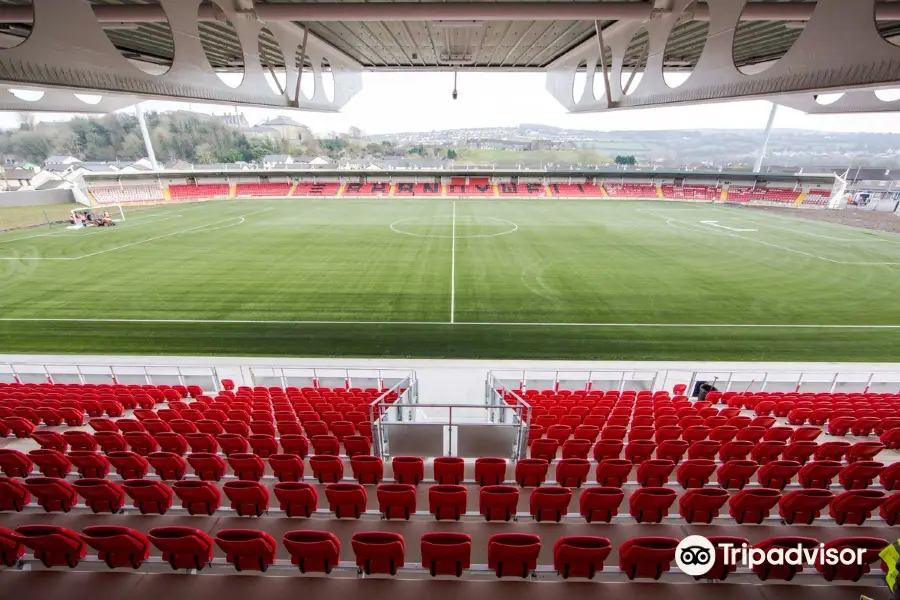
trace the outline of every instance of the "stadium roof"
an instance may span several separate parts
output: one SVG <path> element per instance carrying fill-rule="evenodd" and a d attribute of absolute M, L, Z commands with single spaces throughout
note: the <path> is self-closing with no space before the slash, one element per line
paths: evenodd
<path fill-rule="evenodd" d="M 460 69 L 542 69 L 574 48 L 596 37 L 595 24 L 592 18 L 569 18 L 569 15 L 589 15 L 595 6 L 608 4 L 610 11 L 626 15 L 627 4 L 636 15 L 647 7 L 666 6 L 667 0 L 592 0 L 583 3 L 566 0 L 544 0 L 525 2 L 509 0 L 477 0 L 467 3 L 478 8 L 458 10 L 460 2 L 445 3 L 438 0 L 425 0 L 415 3 L 386 0 L 373 3 L 357 1 L 320 3 L 316 0 L 257 0 L 255 10 L 261 15 L 281 11 L 280 21 L 295 15 L 306 18 L 295 21 L 300 26 L 308 25 L 310 33 L 359 62 L 364 68 L 374 70 L 455 68 Z M 797 21 L 779 20 L 742 20 L 736 33 L 734 57 L 738 67 L 775 60 L 787 52 L 804 29 Z M 163 65 L 170 65 L 175 51 L 168 22 L 114 22 L 109 18 L 104 27 L 110 39 L 127 57 Z M 200 23 L 200 35 L 214 68 L 219 70 L 240 69 L 244 60 L 234 28 L 226 21 L 205 20 Z M 697 19 L 677 25 L 666 52 L 668 67 L 681 70 L 695 65 L 703 48 L 708 29 L 708 20 Z M 277 68 L 285 64 L 280 47 L 268 29 L 262 32 L 260 46 L 264 64 Z M 157 0 L 90 0 L 93 5 L 105 5 L 101 10 L 142 10 L 135 5 L 158 6 Z M 16 37 L 26 37 L 31 29 L 30 21 L 12 22 L 4 16 L 0 31 Z M 885 37 L 900 35 L 900 21 L 878 21 L 878 28 Z M 748 5 L 809 4 L 815 0 L 749 0 Z M 631 61 L 639 61 L 645 33 L 633 39 Z M 26 0 L 0 0 L 0 15 L 12 5 L 31 4 Z M 455 13 L 478 15 L 481 10 L 491 18 L 447 19 Z M 508 20 L 496 20 L 505 3 L 510 6 Z M 612 19 L 597 20 L 604 29 L 616 21 Z M 201 13 L 215 10 L 208 3 Z M 524 12 L 521 7 L 531 4 L 535 8 Z M 233 0 L 239 6 L 249 4 L 244 0 Z"/>

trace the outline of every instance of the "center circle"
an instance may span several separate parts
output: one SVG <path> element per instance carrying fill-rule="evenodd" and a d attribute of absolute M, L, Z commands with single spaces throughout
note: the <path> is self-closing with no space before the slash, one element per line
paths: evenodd
<path fill-rule="evenodd" d="M 464 239 L 487 238 L 505 235 L 515 232 L 518 228 L 517 223 L 501 218 L 482 216 L 458 216 L 454 218 L 450 216 L 423 216 L 400 219 L 390 224 L 390 229 L 396 233 L 416 237 L 446 239 Z"/>

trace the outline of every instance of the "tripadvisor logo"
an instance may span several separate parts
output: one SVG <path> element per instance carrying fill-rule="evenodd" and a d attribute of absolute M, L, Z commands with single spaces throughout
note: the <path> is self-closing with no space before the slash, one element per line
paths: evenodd
<path fill-rule="evenodd" d="M 715 545 L 704 536 L 692 535 L 683 539 L 676 548 L 675 561 L 680 570 L 690 576 L 699 577 L 707 574 L 716 562 L 717 555 L 723 566 L 729 567 L 735 565 L 752 569 L 761 564 L 797 566 L 824 564 L 828 566 L 864 564 L 865 549 L 837 548 L 825 548 L 823 544 L 808 549 L 800 545 L 793 547 L 754 548 L 745 544 L 722 543 Z"/>

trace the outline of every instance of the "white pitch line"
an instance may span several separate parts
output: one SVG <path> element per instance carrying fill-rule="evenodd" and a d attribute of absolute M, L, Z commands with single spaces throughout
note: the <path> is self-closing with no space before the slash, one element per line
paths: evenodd
<path fill-rule="evenodd" d="M 452 203 L 452 217 L 451 240 L 451 288 L 450 311 L 450 322 L 452 325 L 455 321 L 455 259 L 456 237 L 456 203 L 454 199 Z"/>
<path fill-rule="evenodd" d="M 102 323 L 141 323 L 194 324 L 263 324 L 286 325 L 391 325 L 418 326 L 450 326 L 529 327 L 564 327 L 657 328 L 745 328 L 778 329 L 881 329 L 889 330 L 900 329 L 900 325 L 872 325 L 864 324 L 856 325 L 834 324 L 765 324 L 643 323 L 515 322 L 460 322 L 450 323 L 446 321 L 350 321 L 328 320 L 243 320 L 221 319 L 139 319 L 117 318 L 104 319 L 88 318 L 32 318 L 0 317 L 0 322 L 39 322 Z"/>

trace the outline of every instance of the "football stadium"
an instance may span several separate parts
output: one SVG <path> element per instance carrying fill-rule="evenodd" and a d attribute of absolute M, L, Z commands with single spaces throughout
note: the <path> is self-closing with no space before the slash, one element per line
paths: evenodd
<path fill-rule="evenodd" d="M 0 597 L 12 600 L 296 597 L 585 599 L 884 600 L 900 599 L 900 230 L 891 169 L 873 169 L 872 181 L 844 169 L 762 169 L 778 105 L 812 115 L 898 112 L 900 101 L 882 93 L 900 85 L 900 3 L 879 1 L 666 0 L 375 2 L 224 0 L 0 0 L 0 111 L 106 115 L 133 108 L 142 165 L 92 170 L 76 157 L 53 156 L 36 141 L 49 126 L 21 117 L 17 134 L 48 155 L 43 170 L 4 166 L 0 206 Z M 633 167 L 448 168 L 372 169 L 251 163 L 168 167 L 154 153 L 172 139 L 148 127 L 140 103 L 164 101 L 335 114 L 363 89 L 363 74 L 453 72 L 467 72 L 545 72 L 547 93 L 570 113 L 604 113 L 765 99 L 773 107 L 753 169 Z M 81 140 L 109 142 L 86 124 Z"/>

